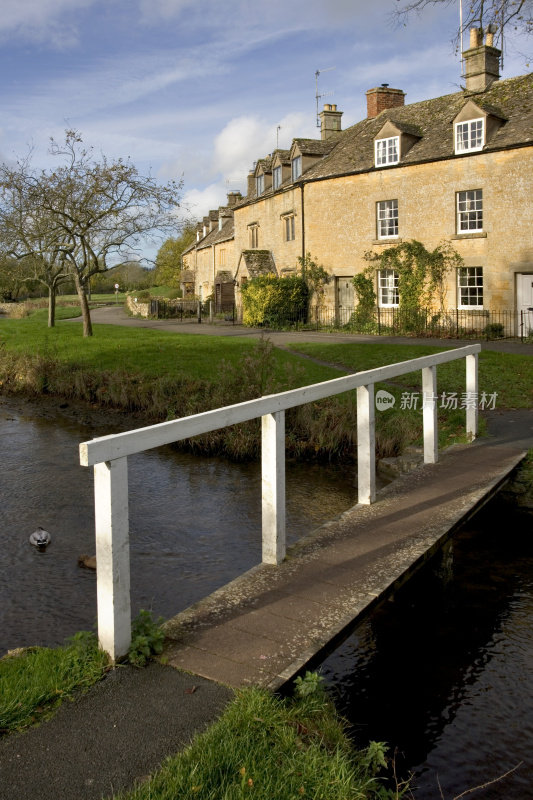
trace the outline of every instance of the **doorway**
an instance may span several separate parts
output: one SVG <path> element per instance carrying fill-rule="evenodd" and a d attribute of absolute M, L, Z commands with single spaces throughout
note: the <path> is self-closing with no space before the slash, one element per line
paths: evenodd
<path fill-rule="evenodd" d="M 354 287 L 352 282 L 353 276 L 338 276 L 335 278 L 336 286 L 336 296 L 335 294 L 336 306 L 335 310 L 336 316 L 336 325 L 343 325 L 347 324 L 354 309 Z"/>
<path fill-rule="evenodd" d="M 525 337 L 533 335 L 533 273 L 523 274 L 525 273 L 517 273 L 516 277 L 517 305 L 517 335 Z"/>

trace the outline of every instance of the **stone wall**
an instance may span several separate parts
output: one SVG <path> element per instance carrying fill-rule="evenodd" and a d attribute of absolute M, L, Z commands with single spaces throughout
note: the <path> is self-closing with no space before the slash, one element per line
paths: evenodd
<path fill-rule="evenodd" d="M 299 188 L 275 194 L 252 204 L 236 209 L 234 213 L 235 235 L 235 253 L 238 260 L 243 250 L 251 250 L 249 227 L 252 223 L 258 225 L 258 238 L 257 249 L 271 251 L 278 275 L 285 269 L 296 269 L 298 265 L 297 259 L 302 253 L 302 230 L 301 193 Z M 294 224 L 295 240 L 286 241 L 285 216 L 294 214 L 295 219 Z M 238 282 L 244 276 L 248 277 L 245 265 L 242 258 L 239 264 Z"/>
<path fill-rule="evenodd" d="M 235 210 L 235 253 L 250 249 L 249 225 L 258 224 L 258 249 L 271 251 L 279 275 L 286 268 L 295 268 L 303 248 L 335 278 L 326 288 L 325 303 L 334 306 L 342 292 L 344 306 L 349 304 L 350 279 L 367 266 L 364 256 L 367 251 L 379 252 L 402 241 L 417 239 L 428 249 L 433 249 L 445 240 L 450 241 L 463 258 L 466 267 L 483 267 L 484 287 L 484 307 L 495 311 L 515 309 L 516 303 L 516 273 L 533 273 L 533 229 L 531 225 L 529 200 L 533 195 L 533 146 L 503 150 L 413 165 L 378 169 L 363 173 L 307 183 L 304 189 L 305 243 L 302 242 L 302 214 L 300 189 L 290 189 Z M 456 204 L 458 191 L 483 190 L 483 232 L 457 234 Z M 399 237 L 385 240 L 377 239 L 376 206 L 379 201 L 398 200 Z M 449 275 L 446 303 L 449 309 L 457 306 L 456 275 Z M 295 212 L 295 240 L 285 241 L 284 213 Z M 246 271 L 241 257 L 238 281 Z"/>
<path fill-rule="evenodd" d="M 135 316 L 139 316 L 147 318 L 150 314 L 150 302 L 140 302 L 136 300 L 135 296 L 127 295 L 126 300 L 126 308 Z"/>

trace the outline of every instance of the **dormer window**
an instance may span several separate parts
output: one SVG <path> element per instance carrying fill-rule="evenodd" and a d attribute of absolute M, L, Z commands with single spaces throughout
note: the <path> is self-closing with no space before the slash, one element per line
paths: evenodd
<path fill-rule="evenodd" d="M 282 166 L 278 166 L 273 169 L 273 186 L 274 190 L 278 189 L 281 185 L 282 181 Z"/>
<path fill-rule="evenodd" d="M 265 187 L 265 178 L 264 174 L 263 174 L 256 176 L 256 195 L 258 196 L 262 194 L 263 194 Z"/>
<path fill-rule="evenodd" d="M 301 155 L 296 157 L 291 160 L 291 175 L 293 181 L 300 177 L 302 173 L 302 159 Z"/>
<path fill-rule="evenodd" d="M 455 153 L 471 152 L 480 150 L 484 147 L 485 129 L 485 121 L 482 117 L 462 122 L 455 123 Z"/>
<path fill-rule="evenodd" d="M 379 167 L 398 163 L 400 155 L 399 136 L 389 137 L 390 138 L 379 139 L 375 141 L 375 166 Z"/>

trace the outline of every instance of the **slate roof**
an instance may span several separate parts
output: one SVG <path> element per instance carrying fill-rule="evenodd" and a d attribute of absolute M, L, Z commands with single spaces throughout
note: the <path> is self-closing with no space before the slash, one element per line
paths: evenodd
<path fill-rule="evenodd" d="M 338 140 L 334 137 L 324 140 L 320 140 L 301 138 L 295 138 L 293 141 L 293 145 L 297 145 L 302 155 L 317 156 L 322 156 L 329 153 L 335 145 Z"/>
<path fill-rule="evenodd" d="M 487 143 L 481 152 L 488 152 L 526 144 L 533 144 L 533 74 L 495 82 L 486 92 L 473 94 L 462 91 L 441 97 L 383 111 L 376 117 L 364 120 L 347 129 L 335 141 L 335 146 L 331 152 L 307 170 L 295 183 L 350 173 L 374 170 L 374 139 L 388 119 L 402 129 L 414 125 L 421 137 L 409 150 L 398 165 L 378 169 L 392 169 L 408 164 L 447 158 L 455 158 L 453 120 L 470 99 L 488 112 L 505 121 Z"/>
<path fill-rule="evenodd" d="M 277 148 L 279 149 L 274 150 L 272 154 L 272 162 L 277 155 L 278 155 L 282 164 L 290 165 L 290 150 L 281 149 Z"/>
<path fill-rule="evenodd" d="M 272 166 L 272 156 L 268 156 L 257 161 L 255 170 L 253 171 L 257 174 L 258 169 L 260 166 L 263 170 L 263 173 L 271 172 Z"/>
<path fill-rule="evenodd" d="M 196 249 L 200 250 L 218 243 L 232 239 L 234 235 L 234 225 L 233 218 L 227 218 L 220 231 L 218 228 L 218 220 L 215 228 L 205 236 L 205 237 L 195 244 Z"/>
<path fill-rule="evenodd" d="M 277 274 L 274 259 L 271 251 L 263 250 L 242 250 L 242 256 L 251 278 L 259 277 L 260 275 Z"/>

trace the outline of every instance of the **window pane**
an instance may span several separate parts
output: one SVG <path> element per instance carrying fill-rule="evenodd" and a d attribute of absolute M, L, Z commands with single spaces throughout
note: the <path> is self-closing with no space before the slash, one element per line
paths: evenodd
<path fill-rule="evenodd" d="M 300 176 L 302 171 L 302 167 L 301 156 L 298 156 L 292 160 L 291 164 L 292 174 L 292 180 L 296 179 Z"/>
<path fill-rule="evenodd" d="M 378 226 L 378 238 L 389 238 L 398 236 L 398 200 L 389 200 L 387 201 L 382 201 L 377 204 Z"/>
<path fill-rule="evenodd" d="M 458 219 L 457 228 L 458 232 L 471 231 L 481 231 L 483 228 L 483 205 L 482 190 L 471 190 L 469 191 L 459 192 L 457 196 L 457 209 Z"/>
<path fill-rule="evenodd" d="M 276 189 L 281 185 L 281 166 L 277 166 L 273 171 L 273 188 Z"/>
<path fill-rule="evenodd" d="M 388 164 L 398 163 L 399 159 L 399 137 L 390 137 L 392 138 L 377 140 L 375 144 L 375 162 L 376 166 L 382 166 Z"/>
<path fill-rule="evenodd" d="M 484 119 L 477 119 L 461 123 L 456 124 L 456 152 L 462 152 L 472 150 L 478 150 L 482 148 L 484 143 Z"/>
<path fill-rule="evenodd" d="M 379 302 L 381 306 L 395 306 L 399 305 L 399 300 L 398 281 L 399 277 L 397 272 L 393 270 L 379 270 L 378 276 Z"/>
<path fill-rule="evenodd" d="M 459 307 L 481 307 L 483 304 L 483 267 L 465 267 L 458 270 L 458 295 Z"/>

